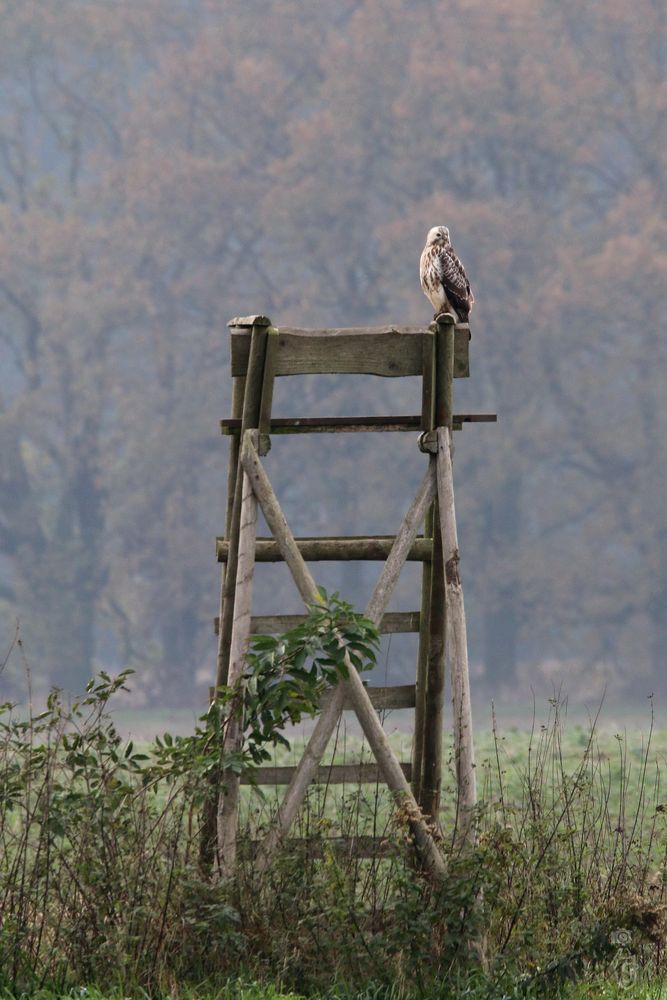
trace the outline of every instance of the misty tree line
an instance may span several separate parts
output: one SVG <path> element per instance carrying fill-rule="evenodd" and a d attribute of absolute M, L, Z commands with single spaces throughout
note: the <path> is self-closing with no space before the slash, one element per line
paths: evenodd
<path fill-rule="evenodd" d="M 473 660 L 495 691 L 548 675 L 553 663 L 583 665 L 586 677 L 610 676 L 613 688 L 642 694 L 663 684 L 667 628 L 667 541 L 664 512 L 667 412 L 663 388 L 666 249 L 665 66 L 665 6 L 656 0 L 584 6 L 571 0 L 423 3 L 400 0 L 343 0 L 304 7 L 287 0 L 156 0 L 110 5 L 100 0 L 0 0 L 3 27 L 0 114 L 0 620 L 5 647 L 19 617 L 27 655 L 38 683 L 77 686 L 97 667 L 134 666 L 139 689 L 178 699 L 212 679 L 218 586 L 212 538 L 223 530 L 226 449 L 216 422 L 230 411 L 227 319 L 248 312 L 265 312 L 279 325 L 332 326 L 427 322 L 431 311 L 418 286 L 417 262 L 427 228 L 447 223 L 475 288 L 471 381 L 456 383 L 457 408 L 498 410 L 500 424 L 466 429 L 457 439 L 456 482 Z M 392 531 L 421 470 L 414 442 L 347 441 L 330 452 L 318 437 L 274 446 L 272 475 L 297 532 Z M 327 378 L 279 390 L 294 413 L 416 412 L 414 389 L 391 379 L 374 388 Z M 358 599 L 365 573 L 348 565 L 337 579 L 347 598 Z M 257 591 L 278 612 L 274 586 Z M 402 607 L 416 605 L 407 582 Z M 300 478 L 305 454 L 314 474 Z M 18 684 L 16 663 L 3 680 Z"/>

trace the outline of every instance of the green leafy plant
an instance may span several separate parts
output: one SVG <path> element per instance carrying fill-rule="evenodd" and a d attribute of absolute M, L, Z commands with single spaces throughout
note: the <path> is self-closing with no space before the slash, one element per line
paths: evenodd
<path fill-rule="evenodd" d="M 247 755 L 254 764 L 270 759 L 266 746 L 289 745 L 282 732 L 286 724 L 299 722 L 303 716 L 315 715 L 325 689 L 347 675 L 346 656 L 358 671 L 370 670 L 375 664 L 380 637 L 375 626 L 336 593 L 329 596 L 323 588 L 319 588 L 322 602 L 309 606 L 305 621 L 278 637 L 260 635 L 252 637 L 247 658 L 247 668 L 241 682 L 243 697 L 239 701 L 245 725 Z M 237 698 L 234 690 L 226 693 L 226 700 Z"/>
<path fill-rule="evenodd" d="M 322 597 L 300 627 L 274 640 L 256 639 L 249 652 L 245 684 L 225 692 L 190 737 L 165 736 L 140 749 L 120 735 L 109 712 L 110 700 L 127 685 L 128 675 L 98 675 L 71 704 L 56 690 L 38 714 L 0 705 L 0 995 L 7 996 L 44 989 L 66 991 L 80 983 L 122 987 L 124 996 L 194 990 L 236 996 L 228 984 L 261 983 L 277 991 L 342 996 L 407 998 L 468 996 L 477 1000 L 557 996 L 577 983 L 621 976 L 628 997 L 636 985 L 663 974 L 667 916 L 664 869 L 666 835 L 664 797 L 649 738 L 639 755 L 625 740 L 582 731 L 566 737 L 557 703 L 548 724 L 530 734 L 513 733 L 507 745 L 497 732 L 480 754 L 479 840 L 472 850 L 460 851 L 447 835 L 452 826 L 453 772 L 447 777 L 441 821 L 448 860 L 447 877 L 437 891 L 419 876 L 400 827 L 393 820 L 391 797 L 379 785 L 313 786 L 295 825 L 296 843 L 288 844 L 269 872 L 259 872 L 251 852 L 241 852 L 234 880 L 203 879 L 198 858 L 207 794 L 223 758 L 220 738 L 231 708 L 244 711 L 246 741 L 237 763 L 250 771 L 281 738 L 280 726 L 313 711 L 327 686 L 345 673 L 345 653 L 360 670 L 370 664 L 378 644 L 375 629 L 336 596 Z M 271 819 L 271 802 L 249 789 L 243 793 Z M 241 834 L 251 840 L 261 819 L 249 815 Z M 355 852 L 348 845 L 368 838 L 377 853 Z M 483 941 L 485 962 L 481 962 L 471 943 Z"/>
<path fill-rule="evenodd" d="M 347 675 L 346 656 L 359 672 L 375 666 L 380 634 L 373 624 L 335 593 L 330 595 L 320 587 L 321 602 L 311 605 L 303 622 L 279 636 L 256 635 L 251 637 L 244 671 L 237 685 L 222 687 L 191 735 L 174 737 L 167 733 L 156 739 L 153 768 L 144 770 L 144 781 L 173 780 L 187 775 L 214 782 L 221 767 L 252 776 L 252 767 L 270 759 L 269 746 L 291 747 L 283 732 L 286 725 L 315 714 L 326 689 Z M 232 712 L 243 721 L 244 737 L 240 752 L 222 752 L 224 728 Z"/>

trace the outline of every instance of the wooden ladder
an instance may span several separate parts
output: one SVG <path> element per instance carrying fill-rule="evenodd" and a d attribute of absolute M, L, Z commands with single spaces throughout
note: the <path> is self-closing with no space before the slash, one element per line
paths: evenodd
<path fill-rule="evenodd" d="M 249 634 L 279 634 L 303 620 L 303 616 L 285 615 L 255 616 L 250 613 L 254 562 L 286 561 L 306 604 L 318 599 L 306 562 L 329 560 L 378 560 L 385 565 L 366 612 L 382 633 L 419 632 L 416 684 L 365 689 L 352 665 L 350 680 L 338 684 L 325 703 L 303 757 L 296 767 L 268 767 L 257 770 L 256 783 L 288 786 L 275 826 L 262 846 L 261 856 L 265 865 L 285 836 L 310 780 L 374 782 L 383 777 L 397 798 L 419 804 L 410 823 L 415 842 L 430 871 L 440 871 L 439 853 L 424 817 L 436 822 L 440 804 L 447 606 L 454 615 L 449 658 L 458 660 L 458 672 L 452 669 L 455 732 L 461 737 L 465 760 L 456 758 L 460 800 L 470 812 L 475 796 L 466 642 L 451 476 L 450 432 L 466 423 L 495 421 L 495 414 L 454 414 L 453 409 L 453 378 L 469 376 L 469 328 L 446 313 L 428 327 L 391 327 L 330 330 L 277 329 L 265 315 L 231 319 L 232 416 L 221 421 L 222 433 L 231 436 L 225 536 L 217 539 L 217 559 L 224 564 L 220 601 L 216 690 L 240 677 Z M 430 457 L 426 476 L 396 536 L 296 538 L 291 534 L 260 460 L 268 451 L 274 434 L 420 432 L 419 447 Z M 274 379 L 291 374 L 347 374 L 423 377 L 421 414 L 361 417 L 271 418 Z M 376 757 L 376 763 L 321 767 L 320 760 L 342 709 L 355 709 Z M 218 856 L 223 869 L 231 870 L 235 862 L 239 779 L 226 776 L 218 817 Z M 380 709 L 415 708 L 412 761 L 396 762 L 375 714 Z M 420 610 L 409 612 L 385 611 L 402 565 L 407 559 L 423 563 Z M 257 501 L 273 534 L 270 538 L 256 538 Z M 241 735 L 232 725 L 225 739 L 238 743 Z"/>

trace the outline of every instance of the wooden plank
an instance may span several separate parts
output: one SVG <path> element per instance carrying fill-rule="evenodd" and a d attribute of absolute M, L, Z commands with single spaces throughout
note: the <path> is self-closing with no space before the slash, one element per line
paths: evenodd
<path fill-rule="evenodd" d="M 372 784 L 384 781 L 377 763 L 371 763 L 355 763 L 339 765 L 322 765 L 318 767 L 313 776 L 312 783 L 331 785 L 347 783 L 358 784 L 368 783 Z M 296 766 L 265 766 L 256 768 L 248 775 L 243 775 L 240 782 L 244 785 L 269 786 L 288 785 L 296 772 Z M 411 763 L 400 763 L 407 780 L 411 779 Z"/>
<path fill-rule="evenodd" d="M 307 615 L 268 615 L 251 617 L 250 634 L 269 635 L 281 635 L 285 632 L 302 624 L 307 620 Z M 384 615 L 380 623 L 379 630 L 380 634 L 402 634 L 418 632 L 420 627 L 420 612 L 415 611 L 411 612 L 389 612 Z M 215 617 L 214 622 L 214 633 L 218 635 L 219 623 L 219 617 Z"/>
<path fill-rule="evenodd" d="M 386 377 L 397 377 L 422 374 L 422 340 L 430 331 L 420 327 L 381 327 L 320 330 L 278 328 L 278 344 L 276 362 L 276 376 L 303 374 L 339 374 L 343 373 L 370 374 Z M 233 376 L 244 375 L 248 366 L 249 348 L 248 335 L 237 325 L 231 329 L 231 367 Z M 467 377 L 469 370 L 468 360 L 470 333 L 468 324 L 458 326 L 456 338 L 457 377 Z"/>
<path fill-rule="evenodd" d="M 251 634 L 259 634 L 278 635 L 306 621 L 306 615 L 281 615 L 279 616 L 255 616 L 251 621 Z M 418 632 L 420 614 L 417 610 L 410 612 L 388 612 L 383 615 L 378 629 L 381 634 L 398 634 Z"/>
<path fill-rule="evenodd" d="M 375 711 L 397 710 L 415 707 L 415 684 L 382 687 L 365 687 Z M 343 710 L 352 710 L 355 704 L 347 697 L 343 702 Z"/>
<path fill-rule="evenodd" d="M 382 561 L 388 559 L 394 540 L 392 536 L 342 536 L 329 538 L 301 537 L 294 540 L 302 557 L 307 561 Z M 282 562 L 280 546 L 274 538 L 257 538 L 256 555 L 256 562 Z M 407 555 L 407 561 L 426 562 L 431 558 L 432 544 L 430 539 L 421 537 L 414 540 Z M 219 538 L 215 540 L 218 562 L 225 562 L 229 557 L 231 542 L 223 538 Z"/>
<path fill-rule="evenodd" d="M 410 415 L 374 416 L 332 417 L 328 416 L 316 417 L 307 417 L 273 418 L 270 423 L 269 433 L 274 434 L 335 433 L 348 432 L 368 433 L 373 432 L 413 432 L 420 429 L 420 417 Z M 228 418 L 220 419 L 221 433 L 225 435 L 238 435 L 240 431 L 240 421 Z"/>
<path fill-rule="evenodd" d="M 438 432 L 437 477 L 445 570 L 448 629 L 448 645 L 454 718 L 454 751 L 457 782 L 457 817 L 456 829 L 459 842 L 473 843 L 476 838 L 474 811 L 477 801 L 474 745 L 468 662 L 466 624 L 463 593 L 459 570 L 459 554 L 456 522 L 451 454 L 451 439 L 448 428 L 439 428 Z"/>
<path fill-rule="evenodd" d="M 399 330 L 388 327 L 376 329 L 343 329 L 321 330 L 280 329 L 276 370 L 278 376 L 313 373 L 346 373 L 373 374 L 387 377 L 421 374 L 421 341 L 425 331 L 421 328 Z M 248 361 L 244 356 L 247 352 L 247 339 L 232 332 L 232 374 L 243 374 Z"/>
<path fill-rule="evenodd" d="M 336 433 L 413 432 L 422 429 L 423 418 L 418 415 L 389 415 L 383 416 L 288 418 L 273 418 L 270 423 L 269 432 L 275 434 Z M 467 413 L 454 415 L 453 419 L 456 424 L 488 422 L 497 422 L 497 415 L 490 413 Z M 239 436 L 241 429 L 241 419 L 223 418 L 220 422 L 221 434 Z"/>
<path fill-rule="evenodd" d="M 322 755 L 335 726 L 343 698 L 349 695 L 353 702 L 355 712 L 377 762 L 411 833 L 415 847 L 429 876 L 440 883 L 446 875 L 446 864 L 429 828 L 422 816 L 403 772 L 354 665 L 346 652 L 343 658 L 348 674 L 332 691 L 329 701 L 322 713 L 279 810 L 276 824 L 264 843 L 263 868 L 269 864 L 271 855 L 282 839 L 296 810 L 305 797 L 311 768 L 319 766 Z M 295 582 L 306 604 L 317 603 L 321 598 L 311 574 L 299 551 L 256 450 L 246 436 L 242 444 L 241 463 L 251 482 L 266 521 L 280 545 Z M 404 559 L 397 550 L 402 546 L 410 547 L 418 526 L 405 527 L 409 518 L 407 514 L 383 571 L 383 577 L 376 587 L 366 610 L 367 616 L 377 623 L 384 611 Z M 433 477 L 429 471 L 409 514 L 421 505 L 419 524 L 433 495 Z M 288 816 L 285 811 L 285 802 L 291 794 L 293 812 Z M 326 718 L 329 731 L 325 733 L 321 721 Z M 314 750 L 314 741 L 317 736 L 317 754 Z"/>

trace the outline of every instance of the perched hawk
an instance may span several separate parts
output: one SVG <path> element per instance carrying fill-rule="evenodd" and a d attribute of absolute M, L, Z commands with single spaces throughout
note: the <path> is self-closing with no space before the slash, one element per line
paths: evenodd
<path fill-rule="evenodd" d="M 455 252 L 450 241 L 449 230 L 444 226 L 437 226 L 429 230 L 420 261 L 420 277 L 422 289 L 432 304 L 435 310 L 434 318 L 445 312 L 452 312 L 460 322 L 467 322 L 474 300 L 473 294 L 462 264 Z"/>

